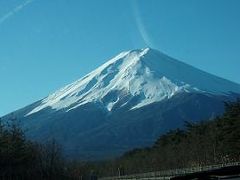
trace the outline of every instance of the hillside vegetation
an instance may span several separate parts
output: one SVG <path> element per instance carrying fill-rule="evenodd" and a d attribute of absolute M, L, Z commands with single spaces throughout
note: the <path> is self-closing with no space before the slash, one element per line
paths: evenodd
<path fill-rule="evenodd" d="M 240 161 L 240 98 L 235 102 L 225 103 L 225 114 L 212 120 L 208 120 L 193 124 L 186 121 L 184 129 L 180 129 L 172 130 L 165 134 L 159 137 L 155 144 L 151 147 L 133 150 L 116 159 L 102 162 L 70 162 L 63 159 L 60 146 L 53 140 L 43 145 L 27 140 L 22 129 L 17 120 L 13 119 L 7 124 L 0 123 L 0 178 L 17 179 L 32 179 L 33 176 L 36 179 L 73 179 L 81 177 L 87 179 L 91 176 L 112 176 L 146 172 L 180 168 L 201 166 Z"/>
<path fill-rule="evenodd" d="M 216 164 L 222 164 L 232 162 L 240 161 L 240 101 L 239 99 L 235 102 L 225 103 L 225 112 L 223 115 L 212 120 L 203 121 L 195 124 L 187 122 L 185 124 L 185 129 L 180 129 L 172 130 L 161 136 L 159 138 L 152 147 L 141 149 L 136 149 L 126 153 L 121 157 L 113 161 L 104 163 L 100 166 L 96 166 L 96 170 L 100 175 L 107 176 L 112 176 L 120 174 L 128 174 L 139 173 L 162 170 L 189 167 L 195 167 Z"/>

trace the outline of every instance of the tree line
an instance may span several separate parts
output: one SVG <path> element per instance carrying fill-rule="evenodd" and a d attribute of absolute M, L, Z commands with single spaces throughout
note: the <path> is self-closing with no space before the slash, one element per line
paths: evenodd
<path fill-rule="evenodd" d="M 160 136 L 152 147 L 132 150 L 115 159 L 97 162 L 89 162 L 79 161 L 71 162 L 66 160 L 62 154 L 60 146 L 53 140 L 45 144 L 41 144 L 30 141 L 25 137 L 24 133 L 16 119 L 13 119 L 6 124 L 0 123 L 0 179 L 32 179 L 33 177 L 37 180 L 44 179 L 93 179 L 97 176 L 100 177 L 124 175 L 138 173 L 180 168 L 194 167 L 240 161 L 240 98 L 235 102 L 231 102 L 225 103 L 225 111 L 222 115 L 211 120 L 202 121 L 197 123 L 186 122 L 183 129 L 172 130 L 165 134 Z"/>
<path fill-rule="evenodd" d="M 93 165 L 93 168 L 99 176 L 114 176 L 148 172 L 182 168 L 199 167 L 209 165 L 230 163 L 232 162 L 240 162 L 240 98 L 235 102 L 229 102 L 225 103 L 225 111 L 222 115 L 211 120 L 202 121 L 197 123 L 186 122 L 183 129 L 172 130 L 165 134 L 160 136 L 153 146 L 140 149 L 135 149 L 126 153 L 122 156 L 114 160 L 102 162 L 103 163 Z"/>
<path fill-rule="evenodd" d="M 67 176 L 64 163 L 61 152 L 60 147 L 54 140 L 50 141 L 45 144 L 41 144 L 30 141 L 26 139 L 24 132 L 21 128 L 20 123 L 15 119 L 11 119 L 6 123 L 0 122 L 0 179 L 10 179 L 8 180 L 16 179 L 29 180 L 34 178 L 35 180 L 42 179 L 66 179 Z"/>

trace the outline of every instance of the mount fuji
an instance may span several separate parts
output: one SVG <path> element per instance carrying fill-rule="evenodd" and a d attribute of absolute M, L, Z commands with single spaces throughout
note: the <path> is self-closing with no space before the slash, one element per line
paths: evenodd
<path fill-rule="evenodd" d="M 98 68 L 77 81 L 61 89 L 41 100 L 3 117 L 4 119 L 8 119 L 12 114 L 19 119 L 27 130 L 27 136 L 32 139 L 39 141 L 44 141 L 54 138 L 62 145 L 66 156 L 83 159 L 101 159 L 115 157 L 131 149 L 150 145 L 162 134 L 171 129 L 183 127 L 185 121 L 190 121 L 194 122 L 215 117 L 223 112 L 224 101 L 234 100 L 235 98 L 240 96 L 240 85 L 205 72 L 170 57 L 154 49 L 147 48 L 145 49 L 128 51 L 121 53 Z"/>

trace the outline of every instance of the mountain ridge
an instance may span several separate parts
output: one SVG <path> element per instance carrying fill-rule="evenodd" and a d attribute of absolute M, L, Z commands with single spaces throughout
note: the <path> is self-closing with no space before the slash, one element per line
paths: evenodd
<path fill-rule="evenodd" d="M 185 121 L 197 122 L 201 120 L 210 119 L 219 115 L 224 111 L 224 102 L 240 97 L 240 85 L 210 74 L 174 59 L 156 50 L 147 48 L 147 49 L 129 51 L 121 53 L 95 70 L 78 80 L 53 93 L 45 98 L 14 112 L 14 116 L 22 122 L 23 128 L 27 129 L 27 137 L 31 139 L 43 142 L 53 138 L 57 140 L 63 147 L 65 155 L 72 158 L 80 157 L 84 159 L 90 159 L 94 160 L 115 157 L 133 148 L 143 147 L 151 145 L 162 134 L 172 129 L 183 127 Z M 7 119 L 12 116 L 10 114 L 2 118 Z"/>
<path fill-rule="evenodd" d="M 136 105 L 131 108 L 133 109 L 142 107 L 151 103 L 160 101 L 166 98 L 170 98 L 175 94 L 183 91 L 198 92 L 200 91 L 208 93 L 219 93 L 217 94 L 231 93 L 230 89 L 236 92 L 240 92 L 240 87 L 230 81 L 214 76 L 172 58 L 156 50 L 148 48 L 140 50 L 135 50 L 123 52 L 102 65 L 82 78 L 71 84 L 50 95 L 42 101 L 42 105 L 34 109 L 25 116 L 27 116 L 48 107 L 58 110 L 65 108 L 69 111 L 79 106 L 89 102 L 93 102 L 97 101 L 102 103 L 108 111 L 111 111 L 113 107 L 122 97 L 118 97 L 108 102 L 104 102 L 106 95 L 108 97 L 116 91 L 124 95 L 130 94 L 131 96 L 139 95 L 143 96 Z M 189 73 L 194 68 L 195 69 L 193 76 L 196 76 L 197 81 L 192 79 Z M 220 84 L 228 84 L 232 87 L 225 87 Z M 220 88 L 224 92 L 219 92 Z M 176 73 L 180 77 L 176 77 Z M 160 69 L 162 65 L 164 68 Z M 205 82 L 208 85 L 204 85 Z M 64 100 L 65 97 L 67 101 Z"/>

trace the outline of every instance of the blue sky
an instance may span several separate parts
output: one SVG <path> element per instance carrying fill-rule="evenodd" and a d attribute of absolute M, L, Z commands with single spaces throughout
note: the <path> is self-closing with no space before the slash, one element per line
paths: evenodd
<path fill-rule="evenodd" d="M 206 71 L 233 81 L 240 83 L 239 69 L 240 65 L 240 0 L 235 0 L 0 0 L 0 80 L 1 84 L 0 101 L 0 116 L 13 111 L 46 96 L 61 87 L 78 79 L 122 51 L 150 46 L 180 60 Z"/>

